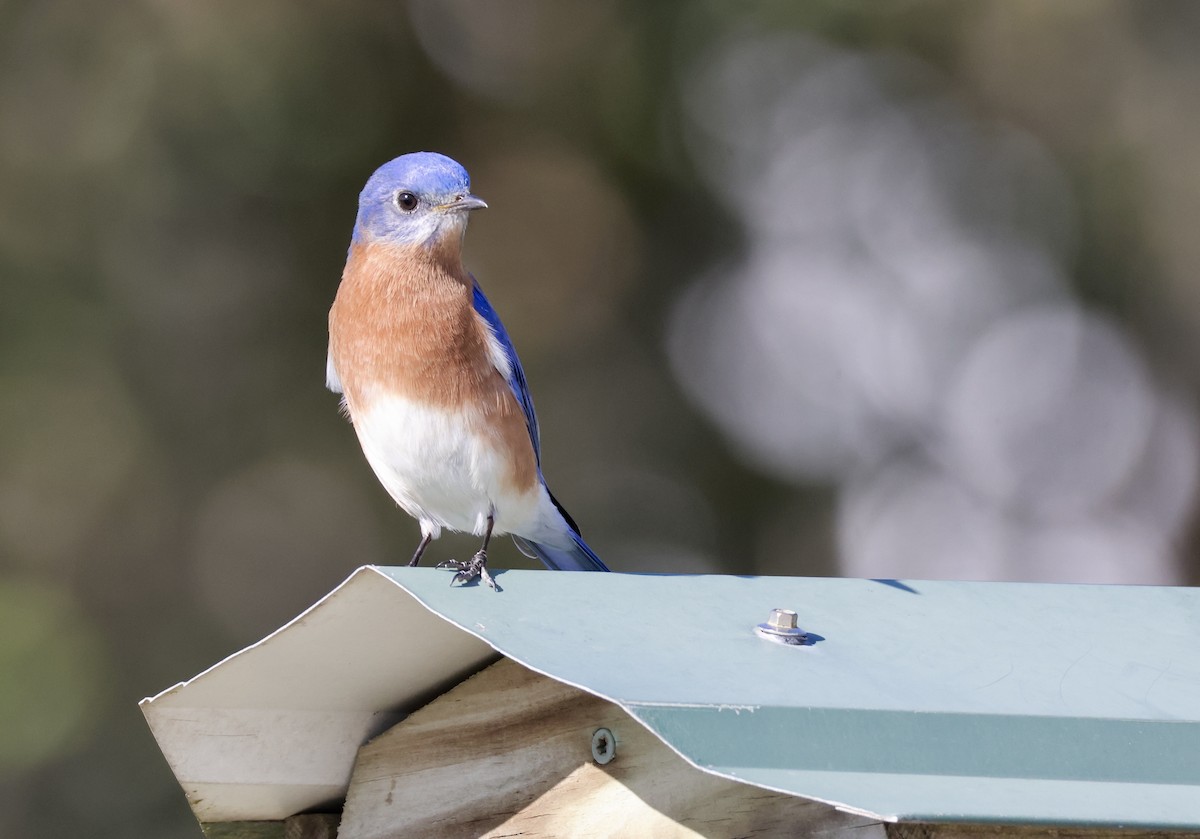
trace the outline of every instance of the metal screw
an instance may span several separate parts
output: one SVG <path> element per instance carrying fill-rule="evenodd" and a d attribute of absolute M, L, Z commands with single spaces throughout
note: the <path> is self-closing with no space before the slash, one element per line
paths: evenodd
<path fill-rule="evenodd" d="M 591 750 L 594 761 L 600 765 L 606 765 L 614 759 L 616 754 L 616 740 L 612 732 L 606 728 L 599 728 L 592 734 L 591 745 Z"/>
<path fill-rule="evenodd" d="M 773 609 L 770 614 L 766 623 L 760 624 L 755 627 L 756 634 L 765 639 L 778 643 L 793 645 L 802 645 L 806 643 L 808 637 L 798 626 L 797 614 L 794 610 L 782 609 Z"/>
<path fill-rule="evenodd" d="M 767 624 L 776 629 L 795 629 L 798 625 L 798 617 L 796 612 L 792 610 L 782 609 L 773 609 L 770 614 Z"/>

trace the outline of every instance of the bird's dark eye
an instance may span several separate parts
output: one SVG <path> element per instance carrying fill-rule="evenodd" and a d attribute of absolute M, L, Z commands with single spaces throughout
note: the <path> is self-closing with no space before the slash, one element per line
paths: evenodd
<path fill-rule="evenodd" d="M 415 194 L 409 191 L 402 191 L 396 194 L 395 200 L 398 207 L 405 212 L 411 212 L 418 206 L 419 200 Z"/>

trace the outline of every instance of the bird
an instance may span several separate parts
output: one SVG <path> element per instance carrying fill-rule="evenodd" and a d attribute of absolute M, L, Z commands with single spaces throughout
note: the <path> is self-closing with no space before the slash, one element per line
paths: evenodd
<path fill-rule="evenodd" d="M 474 277 L 463 265 L 462 246 L 470 214 L 489 205 L 471 192 L 468 172 L 455 160 L 433 151 L 402 154 L 376 169 L 361 191 L 345 268 L 330 311 L 326 385 L 340 397 L 369 466 L 396 504 L 420 523 L 421 539 L 408 565 L 416 567 L 429 545 L 446 530 L 481 536 L 483 544 L 469 561 L 445 560 L 439 566 L 456 572 L 450 583 L 465 585 L 477 579 L 500 590 L 487 568 L 487 551 L 493 536 L 511 535 L 521 552 L 555 570 L 609 571 L 583 538 L 576 523 L 550 491 L 542 472 L 539 426 L 523 368 L 504 324 Z"/>

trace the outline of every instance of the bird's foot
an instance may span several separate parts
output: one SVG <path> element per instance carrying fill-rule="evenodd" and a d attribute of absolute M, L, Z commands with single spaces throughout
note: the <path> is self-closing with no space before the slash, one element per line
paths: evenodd
<path fill-rule="evenodd" d="M 487 558 L 486 551 L 480 550 L 468 561 L 463 561 L 452 559 L 441 562 L 437 567 L 443 569 L 452 570 L 457 572 L 451 581 L 451 585 L 458 583 L 464 585 L 476 579 L 480 579 L 491 588 L 496 591 L 502 591 L 486 567 Z"/>

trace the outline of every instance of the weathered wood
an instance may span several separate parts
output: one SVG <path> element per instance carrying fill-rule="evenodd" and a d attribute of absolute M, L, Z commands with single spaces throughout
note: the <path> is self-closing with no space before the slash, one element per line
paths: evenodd
<path fill-rule="evenodd" d="M 1200 833 L 1190 832 L 1150 831 L 1095 828 L 1060 828 L 993 825 L 910 824 L 887 824 L 887 839 L 1095 839 L 1099 837 L 1111 837 L 1115 839 L 1177 839 L 1200 836 Z"/>
<path fill-rule="evenodd" d="M 760 837 L 813 835 L 862 839 L 884 839 L 884 828 L 875 820 L 839 812 L 829 806 L 707 775 L 691 766 L 617 706 L 533 672 L 507 658 L 469 679 L 361 748 L 351 779 L 339 839 L 387 839 L 403 837 L 565 837 L 649 836 Z M 592 734 L 602 726 L 614 733 L 616 758 L 603 767 L 592 758 Z"/>
<path fill-rule="evenodd" d="M 237 822 L 217 822 L 201 823 L 201 829 L 206 839 L 283 839 L 284 821 L 239 821 Z"/>
<path fill-rule="evenodd" d="M 308 814 L 296 815 L 284 820 L 284 839 L 337 839 L 339 830 L 340 814 L 317 814 Z"/>
<path fill-rule="evenodd" d="M 302 814 L 276 821 L 249 821 L 204 823 L 200 826 L 206 839 L 337 839 L 340 816 L 336 814 Z"/>

